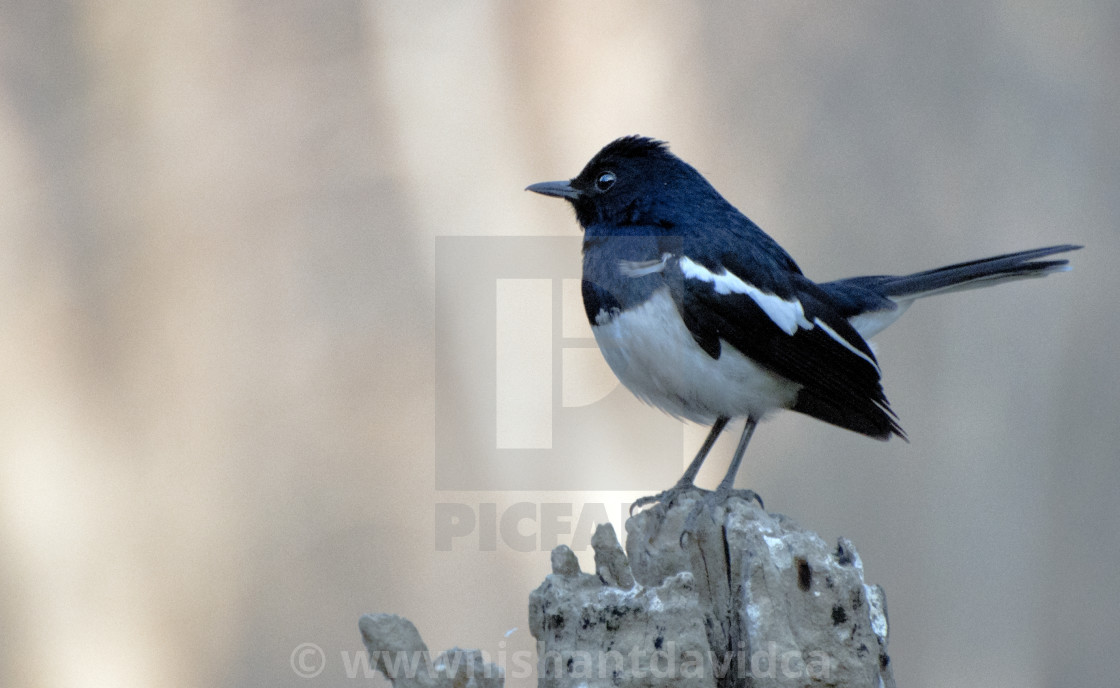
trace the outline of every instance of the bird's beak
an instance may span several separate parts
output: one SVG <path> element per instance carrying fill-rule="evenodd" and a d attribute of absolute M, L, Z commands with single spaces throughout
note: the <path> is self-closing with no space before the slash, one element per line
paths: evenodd
<path fill-rule="evenodd" d="M 526 190 L 544 195 L 558 197 L 570 200 L 576 200 L 581 196 L 581 192 L 571 186 L 570 182 L 566 181 L 539 182 L 526 187 Z"/>

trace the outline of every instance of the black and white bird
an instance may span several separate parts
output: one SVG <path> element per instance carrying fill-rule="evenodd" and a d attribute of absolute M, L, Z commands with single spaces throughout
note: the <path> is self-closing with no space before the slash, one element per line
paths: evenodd
<path fill-rule="evenodd" d="M 919 298 L 1069 270 L 1068 260 L 1042 258 L 1081 247 L 1058 245 L 967 262 L 904 276 L 864 276 L 823 283 L 812 282 L 779 244 L 721 196 L 700 173 L 670 152 L 664 142 L 630 135 L 606 145 L 572 180 L 532 184 L 527 190 L 569 201 L 584 232 L 582 292 L 586 313 L 601 352 L 620 381 L 640 399 L 675 416 L 712 427 L 693 462 L 673 488 L 638 502 L 669 501 L 690 487 L 708 452 L 731 418 L 747 419 L 729 469 L 715 493 L 724 497 L 730 492 L 745 450 L 757 423 L 776 409 L 790 409 L 879 440 L 905 435 L 881 387 L 879 363 L 867 340 L 891 324 Z"/>

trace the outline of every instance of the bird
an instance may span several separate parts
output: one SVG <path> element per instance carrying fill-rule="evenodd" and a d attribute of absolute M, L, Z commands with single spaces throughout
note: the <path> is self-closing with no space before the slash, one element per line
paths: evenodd
<path fill-rule="evenodd" d="M 878 440 L 906 436 L 882 389 L 880 364 L 868 340 L 894 322 L 918 299 L 1070 270 L 1069 260 L 1047 258 L 1082 246 L 1062 244 L 969 261 L 912 274 L 863 276 L 818 283 L 807 277 L 787 251 L 721 195 L 701 173 L 671 152 L 666 142 L 633 134 L 613 141 L 600 150 L 573 179 L 530 184 L 526 190 L 568 201 L 583 232 L 581 291 L 586 314 L 599 349 L 614 374 L 637 398 L 678 418 L 712 428 L 680 480 L 666 491 L 635 501 L 634 508 L 655 502 L 670 504 L 695 485 L 696 474 L 720 435 L 733 419 L 746 418 L 728 470 L 711 497 L 715 502 L 735 492 L 733 483 L 758 422 L 780 410 L 791 410 Z"/>

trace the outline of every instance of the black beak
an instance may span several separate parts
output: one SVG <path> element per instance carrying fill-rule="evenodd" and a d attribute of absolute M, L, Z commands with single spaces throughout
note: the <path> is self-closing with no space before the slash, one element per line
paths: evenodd
<path fill-rule="evenodd" d="M 581 196 L 581 192 L 571 186 L 570 182 L 566 181 L 554 181 L 532 184 L 525 189 L 543 195 L 564 198 L 573 201 L 577 199 Z"/>

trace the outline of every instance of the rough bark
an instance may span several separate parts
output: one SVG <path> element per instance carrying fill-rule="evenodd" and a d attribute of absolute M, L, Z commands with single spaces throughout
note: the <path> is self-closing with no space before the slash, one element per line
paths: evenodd
<path fill-rule="evenodd" d="M 454 648 L 441 653 L 433 659 L 415 626 L 405 618 L 389 614 L 366 614 L 359 620 L 359 629 L 370 658 L 370 664 L 392 682 L 395 688 L 503 688 L 504 673 L 501 667 L 485 662 L 480 651 Z"/>
<path fill-rule="evenodd" d="M 538 642 L 538 686 L 543 688 L 672 686 L 690 688 L 818 686 L 895 687 L 886 645 L 888 630 L 885 595 L 880 587 L 865 583 L 862 563 L 852 544 L 842 537 L 833 548 L 783 515 L 766 513 L 756 502 L 734 496 L 721 505 L 696 512 L 700 491 L 684 495 L 668 508 L 658 505 L 628 519 L 625 553 L 609 523 L 600 526 L 593 538 L 596 572 L 583 573 L 573 552 L 564 545 L 552 551 L 552 572 L 530 596 L 529 629 Z M 457 674 L 444 673 L 419 681 L 393 676 L 374 650 L 398 648 L 428 653 L 413 626 L 397 616 L 364 616 L 360 626 L 371 657 L 398 688 L 477 685 L 495 688 L 503 683 L 499 672 L 475 651 L 451 650 L 435 662 L 445 668 L 458 652 Z"/>
<path fill-rule="evenodd" d="M 562 546 L 553 553 L 553 572 L 530 598 L 530 629 L 539 642 L 539 686 L 798 686 L 815 685 L 894 686 L 887 650 L 887 616 L 883 589 L 864 583 L 862 563 L 852 544 L 843 538 L 833 547 L 784 516 L 768 513 L 754 502 L 735 497 L 694 519 L 693 533 L 681 537 L 700 493 L 679 498 L 669 509 L 657 506 L 628 519 L 626 556 L 609 525 L 601 526 L 594 539 L 596 575 L 580 573 L 571 552 Z"/>

